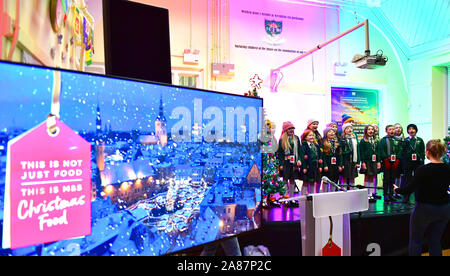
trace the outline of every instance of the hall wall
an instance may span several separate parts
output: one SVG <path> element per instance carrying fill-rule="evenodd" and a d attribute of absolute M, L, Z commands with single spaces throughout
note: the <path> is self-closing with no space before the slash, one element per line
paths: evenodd
<path fill-rule="evenodd" d="M 340 86 L 372 88 L 380 90 L 379 122 L 383 130 L 385 124 L 398 122 L 406 125 L 409 121 L 410 109 L 405 109 L 405 103 L 409 103 L 407 83 L 407 68 L 378 26 L 370 22 L 370 43 L 371 55 L 380 50 L 390 59 L 385 67 L 374 70 L 363 70 L 355 68 L 351 61 L 354 55 L 364 53 L 364 28 L 359 29 L 298 62 L 282 70 L 284 76 L 277 93 L 270 92 L 270 70 L 276 68 L 301 55 L 302 52 L 307 51 L 363 21 L 365 18 L 336 6 L 314 5 L 271 0 L 253 1 L 223 0 L 175 0 L 171 1 L 155 0 L 138 0 L 140 2 L 169 9 L 170 21 L 172 66 L 202 71 L 204 75 L 202 88 L 237 94 L 243 94 L 251 89 L 249 79 L 257 73 L 263 81 L 260 96 L 264 98 L 268 118 L 274 120 L 278 126 L 277 133 L 279 133 L 283 121 L 291 120 L 297 127 L 298 136 L 302 133 L 309 118 L 316 118 L 321 122 L 319 129 L 323 129 L 330 119 L 330 86 Z M 283 28 L 279 38 L 286 40 L 282 45 L 270 45 L 265 42 L 268 38 L 264 23 L 265 19 L 283 21 Z M 235 65 L 234 77 L 212 77 L 212 63 L 230 63 Z M 200 61 L 197 65 L 183 64 L 183 50 L 189 48 L 200 50 Z M 334 62 L 347 63 L 343 70 L 347 71 L 345 76 L 335 74 Z M 238 46 L 254 46 L 246 49 Z M 278 51 L 268 51 L 268 47 Z"/>

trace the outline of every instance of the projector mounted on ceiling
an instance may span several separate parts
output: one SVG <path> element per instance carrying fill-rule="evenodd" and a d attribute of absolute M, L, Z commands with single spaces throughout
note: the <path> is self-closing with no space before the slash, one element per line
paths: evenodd
<path fill-rule="evenodd" d="M 278 92 L 278 86 L 281 82 L 282 76 L 281 69 L 289 66 L 295 63 L 309 55 L 321 49 L 331 43 L 338 40 L 344 36 L 352 32 L 361 27 L 365 26 L 365 55 L 356 54 L 351 62 L 355 63 L 357 68 L 364 69 L 375 69 L 379 67 L 384 66 L 388 60 L 387 57 L 383 56 L 381 50 L 378 51 L 376 55 L 370 55 L 369 38 L 369 21 L 366 19 L 365 21 L 360 23 L 344 32 L 323 43 L 304 53 L 300 56 L 277 68 L 271 70 L 270 81 L 270 86 L 271 92 Z"/>
<path fill-rule="evenodd" d="M 388 59 L 386 56 L 383 56 L 383 51 L 379 50 L 376 55 L 370 55 L 370 52 L 366 52 L 366 55 L 364 55 L 356 54 L 353 58 L 351 63 L 355 63 L 356 68 L 365 69 L 375 69 L 381 67 L 385 65 Z"/>

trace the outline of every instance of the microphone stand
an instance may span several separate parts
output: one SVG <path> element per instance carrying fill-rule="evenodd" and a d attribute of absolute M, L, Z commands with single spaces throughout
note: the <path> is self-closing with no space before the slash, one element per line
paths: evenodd
<path fill-rule="evenodd" d="M 324 176 L 323 178 L 322 176 L 322 181 L 326 183 L 330 184 L 336 188 L 340 191 L 342 191 L 346 192 L 347 190 L 344 189 L 340 186 L 334 182 L 332 181 L 328 178 Z"/>
<path fill-rule="evenodd" d="M 362 185 L 347 185 L 350 187 L 360 189 L 383 189 L 383 187 L 370 187 Z"/>

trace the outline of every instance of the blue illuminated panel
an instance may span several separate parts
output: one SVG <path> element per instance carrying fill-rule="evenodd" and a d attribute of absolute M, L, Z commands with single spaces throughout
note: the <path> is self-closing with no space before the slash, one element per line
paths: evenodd
<path fill-rule="evenodd" d="M 0 255 L 157 255 L 168 254 L 255 229 L 259 227 L 255 220 L 255 210 L 261 202 L 261 155 L 258 137 L 263 104 L 261 99 L 124 79 L 114 78 L 69 71 L 61 71 L 61 121 L 73 129 L 91 144 L 92 206 L 92 235 L 80 238 L 17 249 L 0 249 Z M 45 121 L 51 109 L 53 84 L 53 69 L 17 64 L 0 62 L 0 220 L 3 226 L 7 145 L 9 140 Z"/>

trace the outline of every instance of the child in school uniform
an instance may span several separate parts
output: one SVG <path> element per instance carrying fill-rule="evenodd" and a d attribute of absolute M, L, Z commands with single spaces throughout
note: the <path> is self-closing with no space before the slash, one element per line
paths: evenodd
<path fill-rule="evenodd" d="M 379 135 L 379 128 L 377 124 L 372 124 L 372 125 L 374 128 L 374 137 L 375 141 L 379 144 L 380 140 Z M 378 187 L 378 183 L 379 183 L 378 179 L 378 175 L 374 180 L 374 187 Z M 381 199 L 382 197 L 376 193 L 371 195 L 374 197 L 376 198 L 374 199 Z M 378 171 L 378 174 L 380 174 L 381 170 L 380 168 Z M 381 159 L 380 162 L 381 164 Z"/>
<path fill-rule="evenodd" d="M 406 179 L 405 177 L 406 161 L 403 153 L 401 159 L 400 157 L 399 170 L 399 174 L 396 179 L 396 186 L 401 187 L 405 186 Z M 403 132 L 403 128 L 400 123 L 396 123 L 394 126 L 394 130 L 396 139 L 401 142 L 400 143 L 402 152 L 404 151 L 405 147 L 405 137 Z M 394 198 L 399 199 L 401 198 L 401 196 L 394 192 Z"/>
<path fill-rule="evenodd" d="M 360 161 L 359 146 L 358 141 L 356 136 L 353 132 L 353 128 L 351 124 L 347 123 L 342 126 L 342 136 L 340 142 L 342 152 L 342 156 L 344 168 L 342 174 L 343 184 L 347 184 L 349 190 L 354 184 L 355 179 L 358 175 L 358 169 L 360 166 Z"/>
<path fill-rule="evenodd" d="M 379 134 L 379 129 L 378 125 L 374 124 L 371 124 L 371 125 L 374 129 L 374 135 L 373 135 L 375 140 L 379 142 L 380 141 Z"/>
<path fill-rule="evenodd" d="M 318 145 L 322 147 L 323 139 L 318 130 L 319 121 L 315 119 L 309 119 L 307 122 L 307 127 L 304 131 L 309 130 L 313 131 L 315 140 Z"/>
<path fill-rule="evenodd" d="M 380 140 L 380 158 L 382 167 L 383 175 L 383 189 L 384 201 L 387 203 L 396 201 L 393 195 L 394 191 L 394 187 L 396 179 L 400 174 L 400 162 L 402 155 L 402 145 L 400 140 L 395 137 L 395 129 L 393 125 L 387 125 L 385 129 L 387 135 Z"/>
<path fill-rule="evenodd" d="M 277 154 L 280 166 L 280 171 L 284 181 L 286 181 L 288 186 L 288 191 L 289 197 L 293 196 L 295 185 L 295 180 L 300 178 L 300 174 L 299 170 L 302 164 L 303 160 L 303 154 L 301 145 L 300 140 L 298 136 L 294 134 L 295 127 L 292 123 L 288 121 L 283 123 L 282 132 L 279 143 L 279 148 Z"/>
<path fill-rule="evenodd" d="M 303 168 L 303 187 L 306 187 L 308 194 L 313 192 L 318 193 L 320 192 L 321 177 L 322 167 L 322 149 L 316 141 L 314 131 L 307 129 L 302 135 L 302 150 L 304 155 L 303 160 L 304 160 L 302 168 Z"/>
<path fill-rule="evenodd" d="M 331 128 L 335 131 L 336 139 L 338 136 L 338 124 L 335 122 L 331 122 L 327 124 L 326 127 L 327 128 Z M 325 139 L 325 136 L 324 137 Z"/>
<path fill-rule="evenodd" d="M 423 139 L 417 136 L 418 129 L 415 124 L 409 124 L 407 127 L 407 131 L 409 135 L 404 142 L 403 155 L 405 162 L 405 185 L 399 188 L 403 188 L 411 184 L 417 168 L 424 164 L 425 158 L 425 145 Z M 409 203 L 410 199 L 410 194 L 405 194 L 402 203 Z"/>
<path fill-rule="evenodd" d="M 323 133 L 323 175 L 327 177 L 332 181 L 337 184 L 339 180 L 340 173 L 343 169 L 341 150 L 339 142 L 336 132 L 333 127 L 327 127 Z M 335 187 L 331 186 L 332 185 L 326 183 L 322 183 L 322 192 L 327 192 L 336 191 Z"/>
<path fill-rule="evenodd" d="M 376 179 L 381 166 L 379 154 L 379 142 L 375 139 L 374 134 L 375 134 L 373 125 L 367 125 L 364 130 L 364 136 L 359 145 L 361 157 L 361 170 L 360 172 L 365 174 L 364 182 L 364 186 L 369 187 L 368 190 L 369 202 L 375 202 L 377 198 L 376 195 Z"/>

